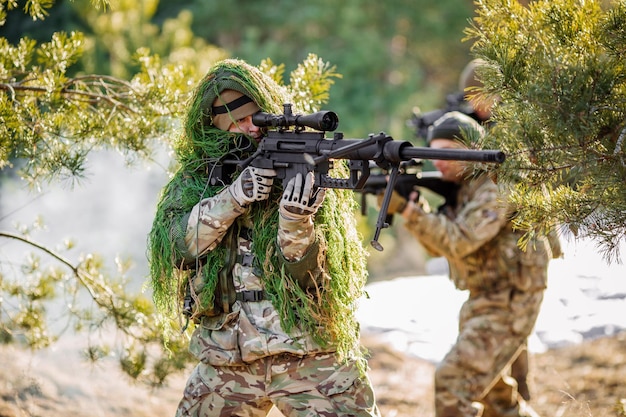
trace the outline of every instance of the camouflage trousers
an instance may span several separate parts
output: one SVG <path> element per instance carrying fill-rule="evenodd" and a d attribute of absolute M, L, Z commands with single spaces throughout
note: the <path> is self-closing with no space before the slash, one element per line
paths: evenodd
<path fill-rule="evenodd" d="M 459 321 L 459 333 L 456 343 L 437 367 L 435 375 L 435 408 L 437 417 L 475 417 L 480 416 L 503 417 L 524 415 L 520 408 L 524 401 L 518 391 L 515 379 L 508 376 L 511 364 L 524 349 L 526 340 L 535 324 L 543 298 L 543 291 L 525 292 L 509 289 L 496 293 L 471 295 L 461 309 Z"/>
<path fill-rule="evenodd" d="M 286 417 L 341 416 L 356 416 L 368 417 L 380 415 L 375 402 L 374 393 L 368 378 L 357 369 L 355 362 L 338 364 L 334 354 L 321 354 L 302 357 L 284 354 L 264 358 L 242 366 L 213 366 L 201 362 L 195 367 L 188 381 L 176 414 L 177 417 L 190 416 L 199 417 L 222 416 L 266 416 L 274 404 Z"/>

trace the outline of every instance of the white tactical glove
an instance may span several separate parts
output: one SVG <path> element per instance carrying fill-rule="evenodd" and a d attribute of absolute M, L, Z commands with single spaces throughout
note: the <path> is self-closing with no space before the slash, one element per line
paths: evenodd
<path fill-rule="evenodd" d="M 274 169 L 270 169 L 251 167 L 246 167 L 236 180 L 230 185 L 229 190 L 231 194 L 240 206 L 244 207 L 253 202 L 265 200 L 269 197 L 274 178 L 277 174 Z"/>
<path fill-rule="evenodd" d="M 303 175 L 299 173 L 289 181 L 284 191 L 280 204 L 279 211 L 282 217 L 288 220 L 301 220 L 316 213 L 318 209 L 324 201 L 326 189 L 320 188 L 314 189 L 314 177 L 313 172 L 309 172 L 303 185 Z"/>

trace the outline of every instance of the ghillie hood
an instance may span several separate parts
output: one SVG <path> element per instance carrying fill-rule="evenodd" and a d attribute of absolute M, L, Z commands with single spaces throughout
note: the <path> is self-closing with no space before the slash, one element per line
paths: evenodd
<path fill-rule="evenodd" d="M 238 60 L 225 60 L 215 64 L 195 89 L 184 124 L 184 131 L 175 145 L 179 168 L 162 193 L 148 242 L 152 285 L 155 303 L 161 312 L 171 317 L 180 312 L 182 293 L 189 272 L 179 268 L 183 251 L 177 244 L 184 235 L 188 213 L 199 200 L 216 195 L 223 189 L 222 185 L 210 185 L 208 181 L 213 164 L 225 155 L 246 156 L 250 151 L 251 142 L 235 134 L 220 130 L 213 126 L 208 111 L 216 96 L 225 89 L 234 89 L 252 98 L 263 111 L 278 114 L 282 113 L 282 104 L 290 102 L 286 90 L 258 69 Z M 297 327 L 312 334 L 321 345 L 335 345 L 340 357 L 359 356 L 358 341 L 359 332 L 355 314 L 357 299 L 362 295 L 367 275 L 366 266 L 366 255 L 352 214 L 355 210 L 355 199 L 350 191 L 329 189 L 324 203 L 316 215 L 315 222 L 318 240 L 327 246 L 327 268 L 330 278 L 318 299 L 308 295 L 284 272 L 278 260 L 276 244 L 280 187 L 276 186 L 273 194 L 268 200 L 251 205 L 244 215 L 250 217 L 254 226 L 254 245 L 252 249 L 262 268 L 265 287 L 280 315 L 283 328 L 289 333 Z M 226 248 L 221 244 L 203 258 L 204 286 L 200 297 L 203 304 L 212 305 L 219 273 L 224 263 Z M 337 161 L 334 175 L 346 176 L 346 166 Z"/>

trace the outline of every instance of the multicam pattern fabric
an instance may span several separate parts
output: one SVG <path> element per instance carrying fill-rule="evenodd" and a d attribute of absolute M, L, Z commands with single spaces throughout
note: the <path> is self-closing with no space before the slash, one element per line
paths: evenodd
<path fill-rule="evenodd" d="M 482 416 L 518 416 L 519 405 L 523 400 L 518 396 L 516 380 L 503 373 L 521 350 L 526 339 L 531 332 L 536 320 L 543 296 L 543 291 L 523 292 L 515 290 L 505 290 L 498 292 L 479 295 L 470 298 L 462 307 L 459 320 L 459 335 L 455 344 L 437 367 L 435 375 L 435 400 L 436 416 L 443 417 L 477 416 L 477 412 L 472 402 L 479 399 L 485 409 Z"/>
<path fill-rule="evenodd" d="M 274 404 L 287 417 L 326 417 L 347 416 L 364 417 L 379 416 L 370 382 L 357 368 L 354 362 L 338 363 L 334 354 L 320 354 L 301 357 L 290 355 L 276 355 L 262 359 L 250 364 L 237 367 L 222 367 L 201 363 L 196 366 L 189 379 L 177 412 L 176 417 L 195 417 L 266 416 Z"/>
<path fill-rule="evenodd" d="M 289 353 L 296 355 L 303 355 L 323 351 L 322 347 L 315 343 L 311 337 L 296 329 L 288 334 L 282 329 L 277 310 L 269 299 L 251 302 L 235 301 L 228 314 L 215 317 L 202 317 L 198 327 L 192 336 L 190 350 L 198 359 L 216 366 L 242 365 L 270 355 Z M 221 241 L 229 226 L 238 223 L 240 229 L 251 230 L 252 223 L 236 209 L 237 204 L 227 190 L 215 196 L 199 202 L 200 210 L 194 209 L 189 217 L 185 241 L 189 246 L 189 251 L 204 253 Z M 228 279 L 232 279 L 235 293 L 240 293 L 244 291 L 263 291 L 262 273 L 252 251 L 253 237 L 248 235 L 236 236 L 236 252 L 237 256 Z M 296 237 L 290 237 L 288 230 L 283 233 L 289 242 L 295 241 L 295 245 L 308 248 L 313 243 L 315 235 L 301 234 L 296 230 Z M 333 350 L 334 346 L 328 346 L 325 350 Z"/>
<path fill-rule="evenodd" d="M 372 388 L 355 359 L 339 364 L 332 345 L 321 347 L 312 336 L 296 328 L 288 333 L 281 327 L 279 313 L 268 298 L 252 302 L 237 300 L 231 305 L 229 313 L 213 316 L 201 316 L 191 339 L 189 349 L 200 361 L 189 379 L 177 413 L 178 416 L 266 416 L 274 403 L 286 416 L 378 416 Z M 185 241 L 191 253 L 203 253 L 221 242 L 229 227 L 236 225 L 238 230 L 249 231 L 236 237 L 236 260 L 229 275 L 236 293 L 255 291 L 263 292 L 262 272 L 252 252 L 253 236 L 249 235 L 252 225 L 246 216 L 242 216 L 237 204 L 227 192 L 202 200 L 189 216 Z M 307 257 L 312 257 L 310 264 L 317 265 L 321 259 L 317 244 L 312 221 L 307 219 L 281 222 L 276 244 L 284 254 L 300 262 L 307 262 Z"/>
<path fill-rule="evenodd" d="M 437 417 L 465 417 L 483 415 L 493 417 L 516 416 L 525 415 L 519 410 L 523 400 L 519 397 L 515 380 L 505 375 L 509 366 L 521 351 L 534 326 L 547 283 L 547 266 L 551 256 L 560 256 L 559 240 L 540 237 L 529 243 L 526 251 L 519 250 L 518 243 L 521 233 L 513 231 L 509 218 L 511 214 L 504 204 L 498 187 L 486 174 L 460 186 L 457 207 L 447 207 L 444 213 L 435 214 L 420 206 L 415 206 L 405 224 L 408 229 L 432 255 L 446 257 L 450 267 L 450 276 L 458 289 L 469 290 L 469 298 L 462 307 L 459 323 L 459 335 L 456 343 L 437 368 L 435 379 L 435 405 Z"/>
<path fill-rule="evenodd" d="M 201 200 L 192 210 L 188 218 L 185 239 L 186 251 L 189 258 L 193 259 L 215 248 L 222 239 L 237 217 L 244 213 L 245 209 L 238 204 L 226 188 L 214 197 Z"/>
<path fill-rule="evenodd" d="M 538 237 L 535 242 L 530 242 L 526 251 L 521 251 L 518 246 L 518 241 L 523 233 L 512 229 L 509 210 L 503 203 L 498 187 L 488 176 L 484 176 L 464 184 L 458 192 L 458 202 L 455 208 L 447 207 L 446 215 L 428 214 L 418 207 L 411 214 L 405 226 L 423 245 L 433 255 L 446 257 L 450 267 L 450 275 L 458 289 L 479 293 L 514 287 L 522 291 L 532 291 L 545 289 L 547 284 L 547 266 L 552 250 L 547 237 Z"/>
<path fill-rule="evenodd" d="M 315 239 L 315 234 L 314 225 L 311 217 L 306 217 L 303 219 L 294 220 L 286 219 L 282 215 L 279 217 L 278 240 L 279 246 L 283 255 L 287 260 L 292 261 L 300 260 L 304 255 L 312 243 Z"/>

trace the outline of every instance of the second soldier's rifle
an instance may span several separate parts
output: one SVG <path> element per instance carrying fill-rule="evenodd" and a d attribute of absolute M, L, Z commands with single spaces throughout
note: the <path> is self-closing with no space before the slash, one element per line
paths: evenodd
<path fill-rule="evenodd" d="M 263 138 L 255 152 L 247 159 L 220 159 L 212 169 L 210 181 L 211 185 L 231 183 L 234 173 L 250 166 L 277 170 L 276 178 L 282 181 L 283 186 L 300 172 L 305 177 L 310 171 L 314 173 L 316 187 L 358 190 L 363 188 L 370 173 L 370 162 L 389 171 L 389 176 L 376 226 L 375 234 L 371 242 L 372 246 L 379 251 L 384 250 L 378 241 L 381 230 L 389 226 L 385 219 L 394 185 L 399 172 L 401 162 L 416 159 L 433 159 L 487 162 L 502 163 L 505 158 L 504 152 L 494 150 L 437 149 L 421 147 L 414 147 L 409 141 L 398 141 L 383 132 L 369 135 L 367 139 L 345 139 L 342 133 L 336 131 L 332 139 L 325 137 L 325 132 L 335 130 L 338 125 L 338 116 L 333 111 L 321 111 L 308 115 L 292 114 L 291 104 L 284 104 L 284 114 L 276 115 L 260 112 L 254 114 L 251 119 L 256 126 L 268 129 L 267 135 Z M 348 178 L 336 178 L 329 175 L 335 160 L 347 160 L 349 172 Z M 305 131 L 306 126 L 315 131 Z"/>
<path fill-rule="evenodd" d="M 440 196 L 444 199 L 444 203 L 439 207 L 450 206 L 454 207 L 456 203 L 459 184 L 449 181 L 443 180 L 440 171 L 422 171 L 423 160 L 412 159 L 408 161 L 402 161 L 399 165 L 398 174 L 393 189 L 404 198 L 408 200 L 411 192 L 415 191 L 420 192 L 420 188 L 427 189 Z M 380 167 L 370 162 L 370 174 L 361 190 L 357 190 L 361 195 L 361 215 L 367 215 L 367 203 L 366 199 L 367 195 L 372 195 L 377 196 L 384 193 L 388 185 L 389 170 Z M 386 216 L 386 222 L 391 224 L 394 215 L 392 214 Z"/>

